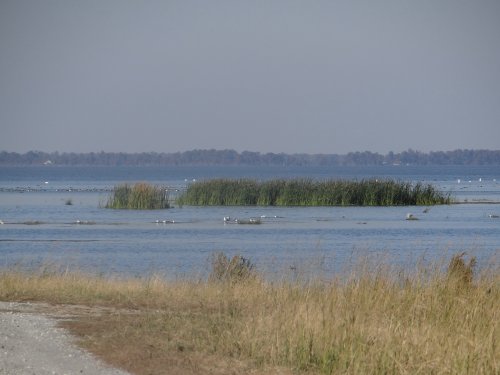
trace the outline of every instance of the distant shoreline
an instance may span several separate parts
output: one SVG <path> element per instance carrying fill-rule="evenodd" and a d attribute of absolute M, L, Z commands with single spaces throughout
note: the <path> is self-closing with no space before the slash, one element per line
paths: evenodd
<path fill-rule="evenodd" d="M 346 154 L 309 154 L 263 153 L 259 152 L 209 149 L 210 150 L 194 150 L 174 153 L 162 152 L 125 153 L 121 152 L 91 152 L 87 153 L 30 151 L 23 153 L 0 151 L 0 166 L 147 166 L 206 166 L 210 165 L 233 166 L 327 166 L 394 166 L 421 165 L 425 166 L 470 165 L 500 166 L 500 150 L 475 150 L 459 149 L 451 151 L 434 151 L 426 153 L 412 150 L 397 153 L 391 152 L 383 154 L 368 151 L 360 152 L 350 152 Z"/>

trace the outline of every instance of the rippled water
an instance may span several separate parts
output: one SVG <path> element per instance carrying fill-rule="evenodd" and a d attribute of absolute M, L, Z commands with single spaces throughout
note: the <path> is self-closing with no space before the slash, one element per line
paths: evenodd
<path fill-rule="evenodd" d="M 500 243 L 500 173 L 499 167 L 423 167 L 386 166 L 374 168 L 180 167 L 173 168 L 147 167 L 100 167 L 22 167 L 0 168 L 0 218 L 4 223 L 0 228 L 0 266 L 38 268 L 42 264 L 55 264 L 94 273 L 136 275 L 161 273 L 168 277 L 205 274 L 211 253 L 222 250 L 229 255 L 238 253 L 250 258 L 262 270 L 268 273 L 287 270 L 308 269 L 330 273 L 339 270 L 356 257 L 374 254 L 386 261 L 413 267 L 417 261 L 447 258 L 454 253 L 467 250 L 484 264 L 498 258 Z M 358 179 L 371 177 L 430 182 L 467 204 L 430 207 L 356 207 L 176 207 L 166 210 L 142 211 L 100 209 L 99 203 L 105 200 L 114 185 L 121 182 L 149 181 L 181 191 L 191 180 L 216 177 L 288 178 L 297 177 Z M 245 225 L 223 222 L 225 216 L 242 220 L 257 218 L 261 220 L 261 225 Z M 408 212 L 417 217 L 416 221 L 404 220 Z"/>

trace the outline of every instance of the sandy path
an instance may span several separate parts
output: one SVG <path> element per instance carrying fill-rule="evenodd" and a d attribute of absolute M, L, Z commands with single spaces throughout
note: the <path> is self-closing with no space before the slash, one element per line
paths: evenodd
<path fill-rule="evenodd" d="M 107 375 L 127 375 L 126 372 L 108 367 L 90 355 L 74 345 L 74 338 L 63 329 L 57 327 L 57 321 L 54 317 L 41 313 L 30 304 L 0 302 L 0 375 L 63 375 L 84 374 Z"/>

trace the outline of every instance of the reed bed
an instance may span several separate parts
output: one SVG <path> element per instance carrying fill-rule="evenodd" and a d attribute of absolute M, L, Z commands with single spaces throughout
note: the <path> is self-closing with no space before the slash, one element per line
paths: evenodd
<path fill-rule="evenodd" d="M 381 180 L 371 179 L 358 181 L 336 180 L 317 181 L 310 179 L 279 179 L 261 182 L 249 179 L 211 179 L 190 184 L 185 192 L 177 198 L 177 204 L 211 206 L 242 205 L 278 206 L 380 206 L 449 204 L 451 200 L 450 196 L 439 191 L 430 184 L 426 185 L 420 183 L 414 184 L 390 180 Z"/>
<path fill-rule="evenodd" d="M 169 208 L 169 200 L 167 191 L 163 188 L 158 186 L 154 186 L 146 183 L 138 183 L 134 185 L 123 184 L 115 186 L 105 205 L 105 208 L 120 209 L 138 209 L 142 210 L 153 209 L 162 209 Z"/>
<path fill-rule="evenodd" d="M 500 374 L 500 270 L 496 266 L 477 274 L 474 260 L 465 261 L 464 253 L 451 259 L 449 267 L 431 266 L 408 273 L 387 265 L 374 266 L 368 262 L 354 267 L 346 276 L 329 280 L 301 282 L 266 282 L 255 270 L 246 258 L 214 255 L 212 272 L 208 280 L 186 280 L 170 281 L 157 277 L 145 279 L 116 280 L 64 272 L 28 274 L 12 271 L 0 271 L 0 299 L 101 306 L 132 309 L 98 317 L 92 316 L 65 324 L 81 337 L 85 346 L 110 362 L 137 374 L 168 373 L 168 366 L 197 363 L 198 373 L 261 373 L 266 369 L 290 369 L 290 373 L 347 374 Z M 235 370 L 234 360 L 248 365 Z M 213 362 L 203 369 L 206 358 L 216 358 Z M 220 363 L 230 363 L 226 372 L 220 369 Z M 176 373 L 197 373 L 181 369 Z"/>

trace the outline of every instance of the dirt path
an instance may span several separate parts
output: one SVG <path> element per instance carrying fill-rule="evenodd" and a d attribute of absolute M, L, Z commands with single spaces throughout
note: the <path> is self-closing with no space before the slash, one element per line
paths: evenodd
<path fill-rule="evenodd" d="M 55 316 L 43 312 L 43 305 L 37 305 L 22 303 L 12 303 L 0 302 L 0 375 L 63 375 L 84 374 L 107 375 L 127 375 L 127 373 L 107 366 L 73 344 L 75 339 L 63 329 L 57 327 L 57 319 L 64 318 L 64 315 Z"/>

